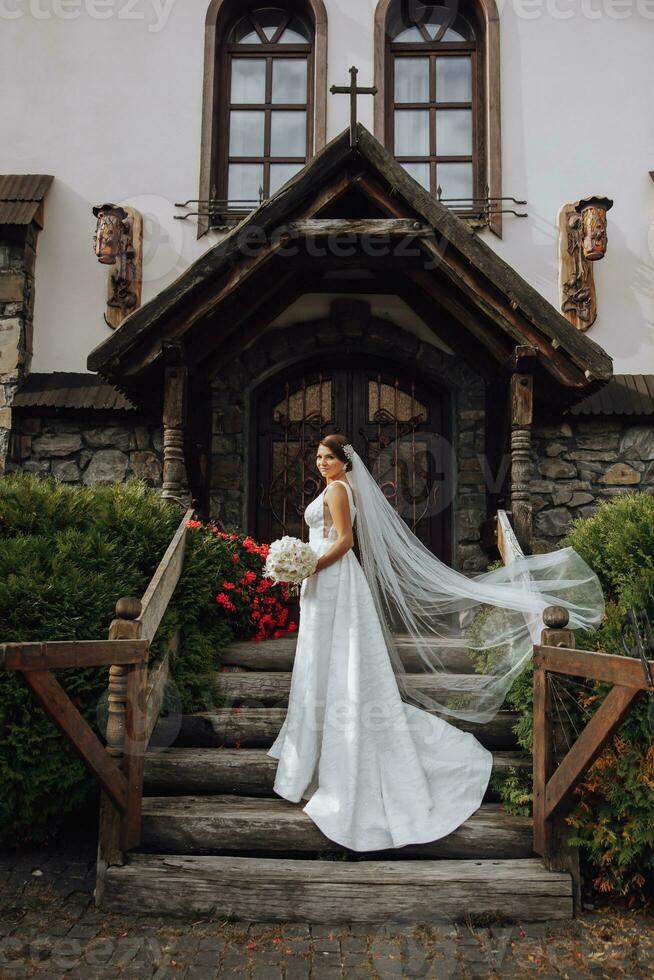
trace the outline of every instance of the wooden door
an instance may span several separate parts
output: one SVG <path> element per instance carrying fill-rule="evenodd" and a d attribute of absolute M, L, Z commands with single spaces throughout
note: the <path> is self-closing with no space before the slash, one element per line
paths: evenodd
<path fill-rule="evenodd" d="M 315 466 L 316 449 L 322 436 L 338 431 L 348 436 L 389 500 L 418 537 L 441 559 L 450 562 L 450 506 L 452 473 L 447 448 L 450 443 L 446 430 L 448 396 L 429 387 L 425 382 L 392 370 L 388 363 L 351 356 L 328 365 L 305 368 L 279 376 L 260 391 L 253 407 L 252 472 L 249 525 L 257 540 L 269 542 L 285 534 L 308 539 L 308 529 L 303 520 L 304 508 L 325 486 Z"/>

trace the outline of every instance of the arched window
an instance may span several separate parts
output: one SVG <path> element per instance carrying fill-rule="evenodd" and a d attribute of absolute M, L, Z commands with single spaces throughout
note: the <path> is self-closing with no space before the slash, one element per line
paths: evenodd
<path fill-rule="evenodd" d="M 486 196 L 500 196 L 499 123 L 499 37 L 493 0 L 466 0 L 438 5 L 424 4 L 415 0 L 381 0 L 377 17 L 377 32 L 383 27 L 385 43 L 376 45 L 377 52 L 384 51 L 384 63 L 376 66 L 377 83 L 383 102 L 376 107 L 376 134 L 415 179 L 457 213 L 470 216 L 483 214 Z M 494 220 L 495 231 L 502 227 Z"/>
<path fill-rule="evenodd" d="M 255 8 L 238 20 L 230 33 L 224 52 L 226 79 L 221 129 L 226 135 L 226 153 L 221 155 L 219 184 L 231 208 L 248 209 L 269 196 L 303 167 L 308 157 L 312 139 L 311 98 L 312 32 L 304 20 L 280 8 Z"/>
<path fill-rule="evenodd" d="M 326 16 L 322 0 L 254 2 L 213 0 L 207 19 L 207 63 L 205 67 L 205 103 L 203 117 L 203 145 L 200 199 L 220 201 L 221 216 L 246 212 L 271 195 L 302 167 L 325 142 L 326 76 Z M 201 221 L 199 235 L 210 225 Z"/>

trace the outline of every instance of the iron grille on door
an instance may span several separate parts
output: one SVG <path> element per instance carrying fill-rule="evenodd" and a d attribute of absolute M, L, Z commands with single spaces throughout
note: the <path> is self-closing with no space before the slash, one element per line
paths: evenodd
<path fill-rule="evenodd" d="M 347 365 L 304 371 L 276 379 L 259 396 L 256 413 L 256 488 L 251 497 L 252 509 L 250 524 L 259 540 L 271 541 L 285 534 L 308 539 L 308 530 L 303 520 L 304 508 L 324 487 L 314 462 L 320 438 L 335 431 L 348 435 L 391 503 L 421 540 L 444 560 L 449 560 L 449 474 L 445 454 L 443 396 L 410 377 L 391 372 L 386 365 L 356 364 L 350 356 Z"/>

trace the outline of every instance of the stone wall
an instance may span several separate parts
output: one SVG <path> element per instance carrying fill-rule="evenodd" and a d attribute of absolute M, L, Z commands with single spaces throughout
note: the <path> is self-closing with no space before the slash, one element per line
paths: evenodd
<path fill-rule="evenodd" d="M 121 482 L 133 476 L 144 479 L 149 485 L 158 488 L 162 486 L 163 437 L 161 424 L 143 424 L 142 420 L 128 418 L 129 413 L 104 413 L 92 412 L 40 415 L 28 413 L 24 410 L 16 410 L 7 472 L 19 469 L 41 475 L 51 474 L 60 481 L 75 484 L 112 483 Z"/>
<path fill-rule="evenodd" d="M 642 491 L 654 494 L 654 425 L 628 418 L 568 416 L 566 422 L 535 425 L 532 446 L 533 478 L 531 486 L 534 515 L 534 551 L 551 551 L 566 533 L 573 518 L 584 518 L 591 515 L 601 501 L 629 492 Z"/>
<path fill-rule="evenodd" d="M 403 366 L 413 373 L 418 365 L 422 378 L 430 380 L 451 392 L 453 437 L 452 458 L 456 473 L 452 536 L 454 564 L 463 571 L 485 570 L 489 558 L 481 547 L 479 527 L 487 516 L 487 501 L 482 465 L 485 453 L 485 392 L 482 380 L 461 361 L 389 322 L 372 318 L 364 327 L 353 320 L 339 323 L 337 318 L 321 324 L 302 324 L 266 332 L 240 355 L 222 367 L 212 383 L 213 436 L 212 455 L 211 514 L 230 529 L 245 528 L 252 533 L 253 529 L 247 526 L 247 487 L 253 476 L 253 462 L 247 459 L 252 400 L 258 386 L 278 373 L 297 367 L 307 358 L 323 352 L 326 357 L 342 351 L 352 350 L 388 359 L 390 369 Z"/>
<path fill-rule="evenodd" d="M 12 413 L 11 406 L 14 394 L 29 369 L 32 357 L 34 293 L 34 274 L 38 228 L 35 223 L 25 226 L 0 226 L 0 478 L 5 471 L 12 425 Z"/>

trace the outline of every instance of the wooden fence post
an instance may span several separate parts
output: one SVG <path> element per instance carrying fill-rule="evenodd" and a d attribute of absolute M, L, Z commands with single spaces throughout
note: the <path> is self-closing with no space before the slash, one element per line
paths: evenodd
<path fill-rule="evenodd" d="M 553 717 L 550 676 L 543 667 L 534 667 L 533 728 L 533 815 L 534 851 L 546 858 L 550 870 L 565 871 L 571 874 L 573 885 L 573 899 L 575 914 L 581 909 L 581 881 L 578 850 L 565 842 L 571 831 L 562 816 L 556 814 L 550 819 L 545 818 L 545 800 L 547 783 L 555 768 L 554 750 L 555 740 L 559 741 L 562 736 Z M 541 646 L 575 649 L 575 636 L 567 627 L 569 620 L 568 610 L 554 605 L 544 610 L 543 619 L 546 627 L 541 634 Z"/>
<path fill-rule="evenodd" d="M 105 792 L 101 790 L 95 900 L 97 906 L 102 900 L 104 873 L 109 865 L 122 865 L 124 861 L 121 839 L 122 814 Z M 106 737 L 106 751 L 122 769 L 127 721 L 127 709 L 128 669 L 121 665 L 113 665 L 109 669 L 108 711 Z M 108 639 L 140 639 L 141 625 L 137 620 L 141 612 L 141 599 L 134 597 L 123 597 L 116 604 L 116 616 L 109 628 Z"/>

